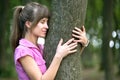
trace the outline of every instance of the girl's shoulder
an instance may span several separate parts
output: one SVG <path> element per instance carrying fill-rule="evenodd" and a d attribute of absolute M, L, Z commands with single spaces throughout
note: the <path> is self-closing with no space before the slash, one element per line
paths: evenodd
<path fill-rule="evenodd" d="M 15 50 L 14 56 L 17 60 L 18 59 L 25 56 L 30 55 L 28 56 L 34 57 L 34 56 L 31 49 L 27 47 L 19 45 Z"/>

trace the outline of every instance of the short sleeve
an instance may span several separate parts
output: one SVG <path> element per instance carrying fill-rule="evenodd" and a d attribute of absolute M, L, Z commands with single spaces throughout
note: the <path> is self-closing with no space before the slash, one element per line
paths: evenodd
<path fill-rule="evenodd" d="M 23 57 L 28 55 L 34 58 L 32 53 L 30 49 L 26 47 L 20 47 L 16 48 L 14 57 L 15 61 L 15 65 L 18 60 L 19 59 Z"/>

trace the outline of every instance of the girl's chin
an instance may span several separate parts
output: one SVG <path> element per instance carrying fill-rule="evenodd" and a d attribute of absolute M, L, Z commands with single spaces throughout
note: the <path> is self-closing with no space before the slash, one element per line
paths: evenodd
<path fill-rule="evenodd" d="M 45 38 L 46 35 L 43 35 L 39 37 L 44 38 Z"/>

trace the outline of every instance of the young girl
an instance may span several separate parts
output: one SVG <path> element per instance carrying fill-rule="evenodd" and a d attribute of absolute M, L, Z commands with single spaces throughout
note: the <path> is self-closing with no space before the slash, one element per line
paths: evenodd
<path fill-rule="evenodd" d="M 76 27 L 74 31 L 73 29 L 73 37 L 78 38 L 78 40 L 74 40 L 74 38 L 70 39 L 65 43 L 63 45 L 63 39 L 60 40 L 56 50 L 56 53 L 48 69 L 46 69 L 45 61 L 43 58 L 43 46 L 37 43 L 37 41 L 39 37 L 44 38 L 46 35 L 48 28 L 49 28 L 47 24 L 49 17 L 49 12 L 46 6 L 40 4 L 35 2 L 30 2 L 32 3 L 29 3 L 24 6 L 18 6 L 15 8 L 13 22 L 11 38 L 11 42 L 14 52 L 14 59 L 15 65 L 19 80 L 54 80 L 55 77 L 61 62 L 64 57 L 68 55 L 77 51 L 76 49 L 77 45 L 78 42 L 84 45 L 82 46 L 85 46 L 86 45 L 88 40 L 86 36 L 85 28 L 83 27 L 80 29 Z"/>

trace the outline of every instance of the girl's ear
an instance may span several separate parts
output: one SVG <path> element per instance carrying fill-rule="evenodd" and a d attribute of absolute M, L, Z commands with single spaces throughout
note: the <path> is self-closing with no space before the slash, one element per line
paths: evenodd
<path fill-rule="evenodd" d="M 26 20 L 25 24 L 27 28 L 30 28 L 32 23 L 33 22 L 27 21 Z"/>

